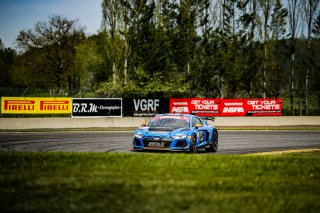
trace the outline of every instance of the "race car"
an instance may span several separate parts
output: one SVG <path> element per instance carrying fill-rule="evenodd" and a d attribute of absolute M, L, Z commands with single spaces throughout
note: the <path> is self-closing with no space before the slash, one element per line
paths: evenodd
<path fill-rule="evenodd" d="M 133 150 L 157 150 L 180 151 L 195 153 L 199 149 L 204 149 L 208 152 L 216 152 L 218 148 L 218 132 L 216 128 L 207 124 L 203 119 L 194 115 L 184 114 L 159 114 L 152 118 L 148 124 L 144 123 L 141 128 L 135 129 L 133 141 Z"/>

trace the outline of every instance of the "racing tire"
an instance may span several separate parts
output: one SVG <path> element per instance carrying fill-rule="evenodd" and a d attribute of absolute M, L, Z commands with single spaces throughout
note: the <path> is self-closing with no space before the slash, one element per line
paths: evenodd
<path fill-rule="evenodd" d="M 206 152 L 217 152 L 218 148 L 218 134 L 217 130 L 214 130 L 212 141 L 212 144 L 211 142 L 210 147 L 206 148 L 205 149 Z"/>
<path fill-rule="evenodd" d="M 191 138 L 190 145 L 190 152 L 191 154 L 195 154 L 197 150 L 196 149 L 196 138 L 194 134 Z"/>

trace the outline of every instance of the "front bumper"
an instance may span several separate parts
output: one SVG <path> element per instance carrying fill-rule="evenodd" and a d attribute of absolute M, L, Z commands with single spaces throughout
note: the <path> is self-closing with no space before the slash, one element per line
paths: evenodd
<path fill-rule="evenodd" d="M 187 139 L 179 140 L 175 140 L 171 138 L 156 138 L 152 137 L 136 138 L 136 136 L 133 140 L 133 148 L 137 150 L 158 150 L 177 151 L 188 151 L 190 147 L 190 143 Z"/>

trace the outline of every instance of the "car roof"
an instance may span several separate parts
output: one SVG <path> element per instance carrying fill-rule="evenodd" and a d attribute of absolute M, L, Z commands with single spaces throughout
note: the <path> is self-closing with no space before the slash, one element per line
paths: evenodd
<path fill-rule="evenodd" d="M 179 114 L 167 113 L 165 114 L 159 114 L 156 116 L 180 116 L 192 118 L 190 117 L 196 117 L 194 115 L 186 114 Z"/>

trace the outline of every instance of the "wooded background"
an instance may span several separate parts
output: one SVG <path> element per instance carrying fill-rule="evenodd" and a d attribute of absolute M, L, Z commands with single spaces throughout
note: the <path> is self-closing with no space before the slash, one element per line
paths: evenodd
<path fill-rule="evenodd" d="M 232 98 L 283 98 L 287 105 L 287 114 L 294 115 L 301 113 L 306 114 L 320 114 L 320 19 L 319 0 L 107 0 L 103 0 L 101 6 L 101 29 L 94 35 L 86 35 L 85 30 L 77 20 L 72 20 L 59 16 L 50 16 L 47 21 L 36 22 L 33 29 L 23 30 L 17 36 L 15 49 L 7 48 L 0 42 L 0 96 L 9 95 L 13 89 L 20 90 L 24 96 L 29 91 L 41 90 L 47 92 L 47 96 L 61 95 L 95 97 L 152 98 L 189 97 Z"/>

